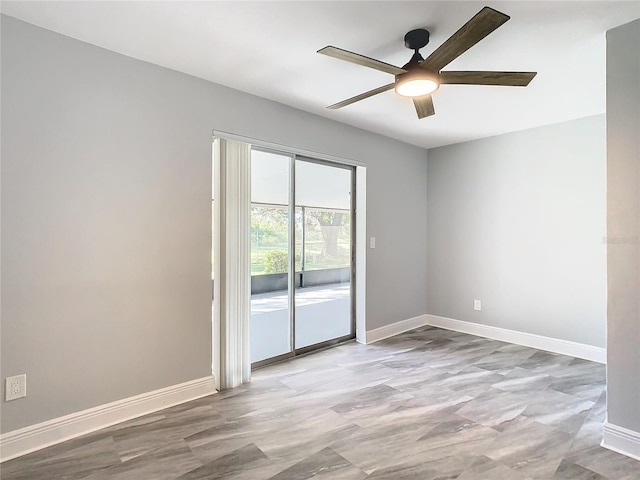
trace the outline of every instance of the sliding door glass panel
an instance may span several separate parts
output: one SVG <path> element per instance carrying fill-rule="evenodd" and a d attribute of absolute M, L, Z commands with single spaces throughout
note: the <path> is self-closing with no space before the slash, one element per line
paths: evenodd
<path fill-rule="evenodd" d="M 351 229 L 351 201 L 352 169 L 337 167 L 301 160 L 295 160 L 295 195 L 296 217 L 300 216 L 299 223 L 304 228 L 296 229 L 296 260 L 300 260 L 295 293 L 295 345 L 297 349 L 347 336 L 352 335 L 351 271 L 352 246 Z"/>
<path fill-rule="evenodd" d="M 251 320 L 250 331 L 252 363 L 292 352 L 292 339 L 289 300 L 289 270 L 290 260 L 289 253 L 290 233 L 289 194 L 291 157 L 252 149 L 251 166 L 251 189 L 252 193 L 251 218 Z"/>

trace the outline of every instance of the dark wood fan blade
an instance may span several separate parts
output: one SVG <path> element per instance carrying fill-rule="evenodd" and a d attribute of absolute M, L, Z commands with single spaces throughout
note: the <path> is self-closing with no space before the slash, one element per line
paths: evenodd
<path fill-rule="evenodd" d="M 317 51 L 317 53 L 323 54 L 335 58 L 353 63 L 388 73 L 393 75 L 397 75 L 406 72 L 406 70 L 387 63 L 383 62 L 355 53 L 331 46 L 327 46 Z"/>
<path fill-rule="evenodd" d="M 435 114 L 435 111 L 431 94 L 419 97 L 413 97 L 413 102 L 419 119 L 421 119 Z"/>
<path fill-rule="evenodd" d="M 420 66 L 433 72 L 437 72 L 441 69 L 506 22 L 510 17 L 489 7 L 485 7 L 472 18 L 455 33 L 434 51 Z"/>
<path fill-rule="evenodd" d="M 386 85 L 385 85 L 361 94 L 350 98 L 338 103 L 332 105 L 327 107 L 329 109 L 337 109 L 367 98 L 389 90 L 393 89 L 396 83 L 391 83 Z"/>
<path fill-rule="evenodd" d="M 461 84 L 484 85 L 513 86 L 527 86 L 538 72 L 508 72 L 486 71 L 442 71 L 439 75 L 440 84 Z"/>

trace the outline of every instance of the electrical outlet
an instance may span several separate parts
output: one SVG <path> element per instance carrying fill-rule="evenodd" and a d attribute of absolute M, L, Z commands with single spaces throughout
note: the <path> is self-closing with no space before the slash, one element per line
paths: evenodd
<path fill-rule="evenodd" d="M 26 374 L 24 374 L 6 378 L 5 391 L 5 401 L 9 401 L 21 398 L 26 396 Z"/>
<path fill-rule="evenodd" d="M 477 299 L 474 299 L 474 302 L 473 307 L 475 311 L 481 311 L 482 306 L 481 305 L 481 301 Z"/>
<path fill-rule="evenodd" d="M 372 249 L 376 247 L 376 238 L 374 237 L 370 237 L 370 248 L 372 248 Z"/>

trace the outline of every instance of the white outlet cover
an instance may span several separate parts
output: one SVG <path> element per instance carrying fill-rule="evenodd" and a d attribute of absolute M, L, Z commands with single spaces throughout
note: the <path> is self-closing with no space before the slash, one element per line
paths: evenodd
<path fill-rule="evenodd" d="M 9 401 L 25 397 L 26 395 L 26 374 L 24 374 L 6 378 L 5 387 L 5 401 Z"/>
<path fill-rule="evenodd" d="M 474 299 L 474 310 L 477 311 L 481 311 L 481 301 L 476 299 L 475 301 Z"/>

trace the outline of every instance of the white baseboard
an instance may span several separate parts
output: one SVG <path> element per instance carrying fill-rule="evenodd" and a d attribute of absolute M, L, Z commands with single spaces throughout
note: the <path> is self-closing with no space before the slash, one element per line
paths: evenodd
<path fill-rule="evenodd" d="M 364 341 L 358 340 L 362 343 L 370 344 L 425 325 L 429 325 L 459 332 L 502 341 L 597 362 L 606 364 L 606 349 L 599 347 L 522 332 L 443 317 L 428 314 L 424 314 L 365 332 Z"/>
<path fill-rule="evenodd" d="M 425 324 L 460 332 L 534 348 L 560 354 L 571 356 L 605 364 L 606 360 L 606 349 L 585 344 L 522 332 L 443 317 L 427 314 Z"/>
<path fill-rule="evenodd" d="M 427 315 L 418 316 L 396 322 L 392 324 L 381 327 L 371 330 L 365 332 L 363 343 L 370 344 L 405 332 L 428 324 Z"/>
<path fill-rule="evenodd" d="M 627 456 L 640 461 L 640 432 L 638 432 L 606 422 L 605 423 L 603 429 L 603 440 L 601 444 L 603 447 L 613 451 Z"/>
<path fill-rule="evenodd" d="M 96 407 L 64 416 L 0 435 L 0 463 L 46 447 L 128 420 L 172 406 L 183 403 L 215 393 L 215 384 L 213 375 L 120 400 Z"/>

